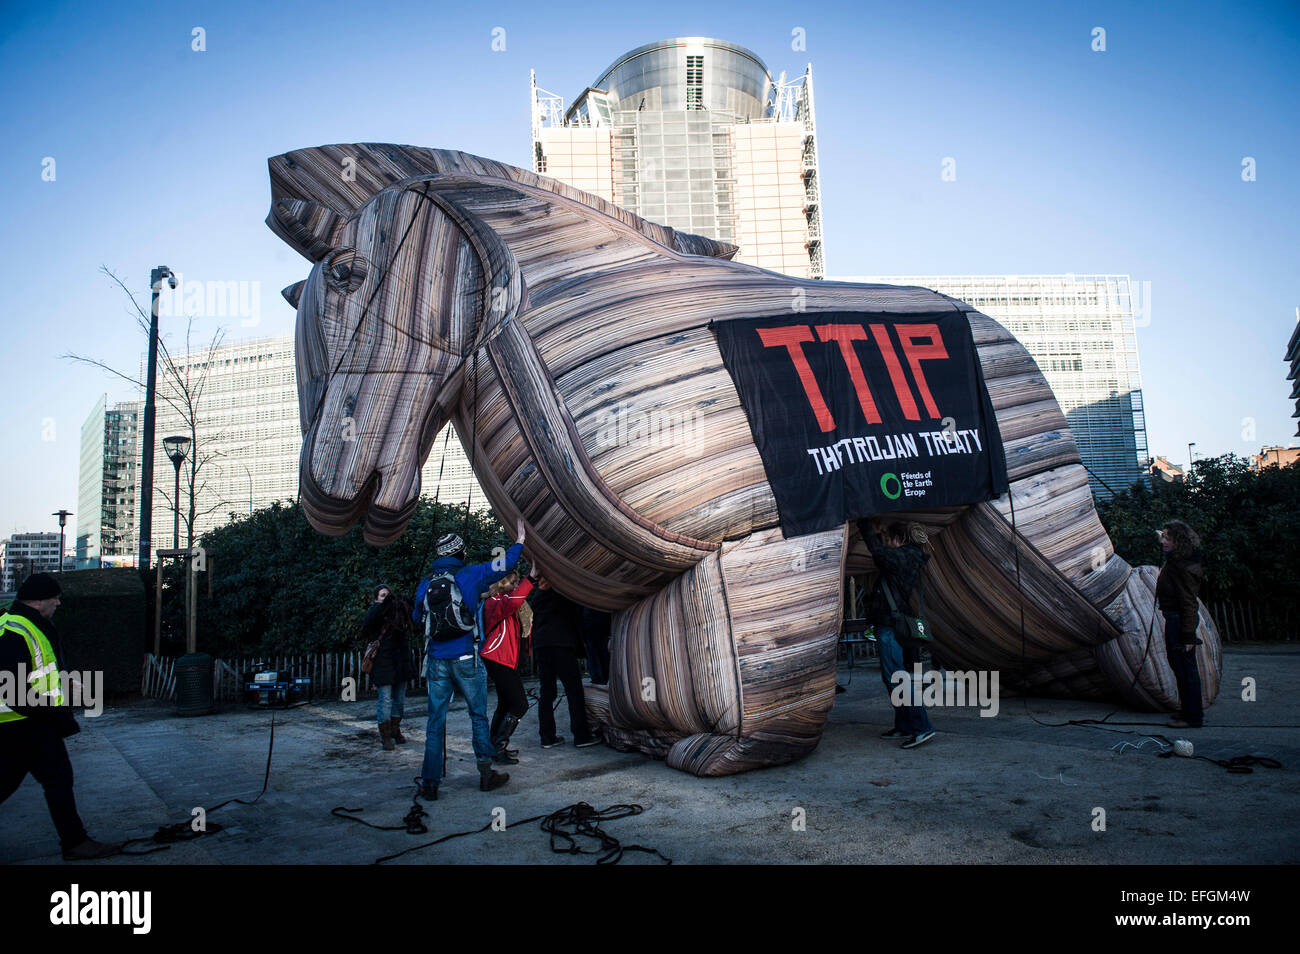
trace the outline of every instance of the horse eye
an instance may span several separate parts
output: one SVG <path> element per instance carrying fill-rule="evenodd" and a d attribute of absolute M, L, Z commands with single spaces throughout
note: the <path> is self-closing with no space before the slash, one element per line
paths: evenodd
<path fill-rule="evenodd" d="M 343 294 L 349 294 L 358 289 L 365 279 L 367 270 L 367 261 L 353 248 L 341 248 L 333 251 L 322 262 L 325 280 L 332 288 Z"/>

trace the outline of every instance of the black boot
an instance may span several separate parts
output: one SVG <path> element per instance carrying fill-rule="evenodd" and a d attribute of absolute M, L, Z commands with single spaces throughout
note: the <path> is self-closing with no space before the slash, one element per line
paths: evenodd
<path fill-rule="evenodd" d="M 391 724 L 391 720 L 386 720 L 378 723 L 378 727 L 382 746 L 384 751 L 391 751 L 395 750 L 395 745 L 393 739 Z"/>
<path fill-rule="evenodd" d="M 492 760 L 497 764 L 517 764 L 519 760 L 517 756 L 517 750 L 507 749 L 508 741 L 521 720 L 512 714 L 507 714 L 503 720 L 494 739 L 496 752 Z"/>
<path fill-rule="evenodd" d="M 491 760 L 478 762 L 478 767 L 480 775 L 480 791 L 490 791 L 505 785 L 509 778 L 508 773 L 499 773 L 493 770 Z"/>
<path fill-rule="evenodd" d="M 393 741 L 398 744 L 403 744 L 408 740 L 401 734 L 400 727 L 401 717 L 392 717 L 390 721 Z"/>

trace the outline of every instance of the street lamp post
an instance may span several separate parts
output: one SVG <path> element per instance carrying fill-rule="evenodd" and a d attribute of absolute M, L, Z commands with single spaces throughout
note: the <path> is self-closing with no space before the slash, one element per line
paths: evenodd
<path fill-rule="evenodd" d="M 1189 442 L 1188 446 L 1189 452 L 1189 469 L 1188 471 L 1190 475 L 1194 461 L 1193 454 L 1193 449 L 1197 442 Z"/>
<path fill-rule="evenodd" d="M 59 518 L 60 535 L 58 555 L 58 572 L 63 573 L 64 557 L 65 531 L 66 520 L 73 512 L 62 509 L 51 514 Z"/>
<path fill-rule="evenodd" d="M 142 439 L 142 454 L 140 480 L 141 492 L 141 508 L 139 518 L 139 569 L 148 585 L 151 560 L 152 506 L 155 422 L 155 405 L 156 373 L 159 327 L 159 298 L 162 281 L 166 280 L 170 288 L 175 289 L 177 285 L 175 276 L 167 265 L 151 269 L 151 314 Z"/>
<path fill-rule="evenodd" d="M 163 439 L 163 444 L 168 457 L 173 462 L 175 473 L 174 504 L 174 522 L 173 549 L 179 549 L 179 510 L 180 506 L 179 487 L 179 472 L 182 464 L 186 459 L 191 442 L 190 438 L 183 436 L 170 436 Z"/>

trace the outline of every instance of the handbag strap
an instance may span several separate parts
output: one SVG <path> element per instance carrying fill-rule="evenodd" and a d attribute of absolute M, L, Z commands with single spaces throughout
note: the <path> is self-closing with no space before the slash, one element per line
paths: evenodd
<path fill-rule="evenodd" d="M 892 614 L 898 615 L 899 611 L 895 599 L 892 593 L 892 588 L 882 572 L 880 582 L 881 588 L 885 595 Z"/>
<path fill-rule="evenodd" d="M 885 595 L 891 611 L 894 615 L 899 613 L 898 606 L 892 593 L 892 587 L 881 573 L 881 587 Z M 918 581 L 918 618 L 924 618 L 924 596 L 925 582 L 924 571 Z"/>

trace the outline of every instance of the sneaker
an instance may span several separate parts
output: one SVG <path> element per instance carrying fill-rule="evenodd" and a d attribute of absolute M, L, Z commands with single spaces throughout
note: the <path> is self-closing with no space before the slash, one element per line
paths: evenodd
<path fill-rule="evenodd" d="M 575 742 L 575 747 L 580 748 L 593 746 L 599 744 L 601 740 L 597 737 L 593 737 L 585 741 L 579 742 Z"/>
<path fill-rule="evenodd" d="M 915 748 L 929 741 L 935 734 L 935 730 L 931 730 L 914 735 L 900 747 L 906 749 Z"/>
<path fill-rule="evenodd" d="M 880 734 L 880 738 L 885 739 L 911 738 L 911 734 L 897 728 L 893 728 Z"/>
<path fill-rule="evenodd" d="M 74 861 L 102 859 L 117 854 L 121 847 L 121 844 L 100 843 L 88 837 L 83 842 L 71 848 L 62 850 L 62 858 L 66 861 Z"/>
<path fill-rule="evenodd" d="M 542 741 L 541 748 L 546 749 L 550 749 L 561 745 L 566 741 L 565 737 L 557 736 L 556 738 L 550 741 Z"/>

